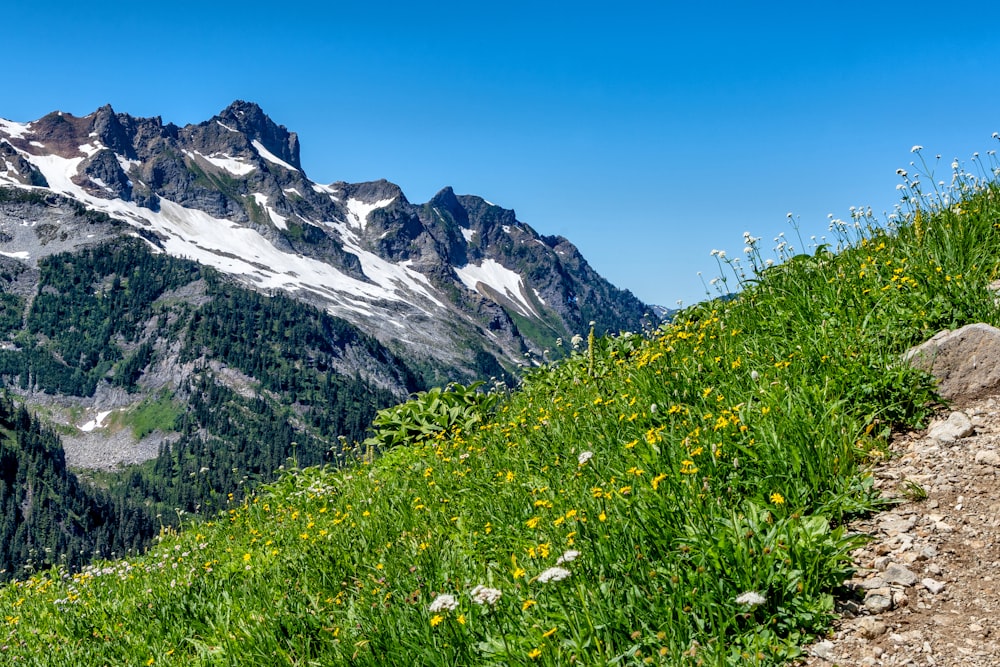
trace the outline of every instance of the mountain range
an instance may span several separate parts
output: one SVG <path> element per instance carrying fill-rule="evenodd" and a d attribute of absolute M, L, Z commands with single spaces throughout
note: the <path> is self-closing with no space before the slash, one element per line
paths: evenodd
<path fill-rule="evenodd" d="M 308 465 L 355 456 L 377 411 L 429 387 L 476 380 L 515 381 L 522 367 L 557 357 L 592 329 L 598 334 L 637 329 L 659 321 L 654 310 L 599 276 L 566 238 L 541 235 L 499 205 L 445 188 L 424 204 L 411 204 L 399 187 L 387 181 L 317 184 L 302 169 L 298 136 L 270 119 L 256 104 L 237 101 L 207 122 L 180 127 L 157 118 L 135 118 L 106 106 L 82 118 L 58 111 L 27 124 L 0 119 L 0 378 L 7 396 L 32 415 L 13 418 L 3 435 L 7 485 L 0 479 L 0 535 L 11 545 L 0 557 L 0 569 L 49 562 L 82 545 L 100 555 L 126 544 L 132 549 L 153 533 L 152 526 L 223 505 L 231 494 L 273 477 L 284 464 Z M 76 484 L 71 470 L 92 483 Z"/>
<path fill-rule="evenodd" d="M 117 113 L 108 105 L 81 119 L 58 111 L 26 125 L 0 120 L 0 183 L 59 194 L 126 223 L 128 232 L 142 236 L 153 249 L 210 266 L 260 291 L 282 290 L 349 321 L 409 357 L 421 358 L 440 368 L 478 372 L 476 353 L 492 356 L 509 369 L 524 361 L 525 353 L 538 357 L 558 339 L 584 333 L 592 320 L 600 332 L 635 328 L 656 316 L 636 298 L 600 277 L 566 238 L 542 235 L 516 218 L 515 213 L 476 196 L 460 195 L 446 187 L 424 204 L 411 204 L 397 185 L 387 182 L 317 184 L 302 171 L 298 135 L 275 123 L 255 103 L 235 102 L 209 121 L 183 127 Z M 0 251 L 32 263 L 66 244 L 46 243 L 26 232 L 2 243 Z M 70 237 L 70 248 L 97 242 L 96 237 Z"/>

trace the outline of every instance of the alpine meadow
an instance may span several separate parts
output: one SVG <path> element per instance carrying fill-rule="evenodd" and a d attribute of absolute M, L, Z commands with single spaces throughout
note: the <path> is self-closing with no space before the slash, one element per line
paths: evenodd
<path fill-rule="evenodd" d="M 872 479 L 894 430 L 922 426 L 938 403 L 932 377 L 902 362 L 902 353 L 940 331 L 975 322 L 1000 323 L 992 282 L 1000 276 L 1000 167 L 993 152 L 947 169 L 915 147 L 917 173 L 900 170 L 902 202 L 885 220 L 859 208 L 848 221 L 832 219 L 827 239 L 800 239 L 794 221 L 772 250 L 748 231 L 742 258 L 719 251 L 718 297 L 684 309 L 665 324 L 604 337 L 591 329 L 557 341 L 560 359 L 529 369 L 514 389 L 499 381 L 419 390 L 408 402 L 378 411 L 368 439 L 336 442 L 332 458 L 344 465 L 288 466 L 275 481 L 221 501 L 221 511 L 162 527 L 155 545 L 142 555 L 34 571 L 0 589 L 0 655 L 4 664 L 60 667 L 94 665 L 781 665 L 797 658 L 806 642 L 826 632 L 835 616 L 835 597 L 851 571 L 850 553 L 866 539 L 846 529 L 848 519 L 885 507 Z"/>

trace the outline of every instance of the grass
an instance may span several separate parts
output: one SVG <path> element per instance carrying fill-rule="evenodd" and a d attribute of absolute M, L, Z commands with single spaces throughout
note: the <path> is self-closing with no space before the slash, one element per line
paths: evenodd
<path fill-rule="evenodd" d="M 423 395 L 408 407 L 385 413 L 383 444 L 403 433 L 407 442 L 340 470 L 316 468 L 292 472 L 216 517 L 194 520 L 139 559 L 96 564 L 77 574 L 53 569 L 0 589 L 0 656 L 10 665 L 777 665 L 796 658 L 803 642 L 826 631 L 833 616 L 833 592 L 850 571 L 849 553 L 863 538 L 846 532 L 846 519 L 879 507 L 868 470 L 883 456 L 891 429 L 922 424 L 935 402 L 931 378 L 898 362 L 902 351 L 940 329 L 999 318 L 988 284 L 1000 273 L 1000 191 L 958 168 L 948 192 L 922 193 L 919 180 L 905 175 L 902 206 L 883 225 L 861 211 L 850 222 L 831 221 L 832 241 L 814 240 L 808 253 L 797 253 L 780 237 L 771 266 L 751 234 L 741 262 L 717 253 L 724 276 L 741 287 L 739 297 L 691 306 L 658 330 L 589 341 L 566 359 L 531 372 L 518 390 L 482 401 Z M 441 427 L 406 427 L 407 418 Z"/>
<path fill-rule="evenodd" d="M 168 392 L 161 392 L 158 396 L 144 400 L 138 405 L 123 413 L 119 413 L 118 418 L 131 427 L 134 436 L 138 441 L 156 430 L 167 432 L 173 431 L 181 412 L 180 408 L 174 401 L 172 395 Z"/>

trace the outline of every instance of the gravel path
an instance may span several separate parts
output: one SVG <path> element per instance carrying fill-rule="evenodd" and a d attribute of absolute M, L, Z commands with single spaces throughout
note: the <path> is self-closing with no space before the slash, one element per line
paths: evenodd
<path fill-rule="evenodd" d="M 811 646 L 803 665 L 879 666 L 988 667 L 1000 666 L 1000 397 L 982 398 L 943 415 L 926 431 L 895 437 L 890 460 L 875 469 L 876 483 L 886 496 L 911 498 L 885 512 L 851 525 L 854 530 L 872 535 L 874 540 L 853 554 L 857 571 L 839 605 L 843 615 L 830 637 Z"/>

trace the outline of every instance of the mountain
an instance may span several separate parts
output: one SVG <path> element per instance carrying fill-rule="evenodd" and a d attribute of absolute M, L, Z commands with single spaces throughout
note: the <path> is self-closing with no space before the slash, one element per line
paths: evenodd
<path fill-rule="evenodd" d="M 216 510 L 248 486 L 271 479 L 284 464 L 310 465 L 359 455 L 353 444 L 364 439 L 376 412 L 428 387 L 482 378 L 513 379 L 527 359 L 559 354 L 559 340 L 583 333 L 635 329 L 656 318 L 646 306 L 600 277 L 566 238 L 541 236 L 506 209 L 446 187 L 425 204 L 411 204 L 397 185 L 387 182 L 316 184 L 302 170 L 298 138 L 251 103 L 237 102 L 209 121 L 181 128 L 157 118 L 134 118 L 105 107 L 83 118 L 56 112 L 28 124 L 0 120 L 0 378 L 6 395 L 33 412 L 45 444 L 29 451 L 0 423 L 0 445 L 18 477 L 6 485 L 5 525 L 12 542 L 0 558 L 0 570 L 17 571 L 29 557 L 36 567 L 66 557 L 65 547 L 102 553 L 138 547 L 156 523 L 174 523 L 186 512 Z M 22 480 L 52 479 L 76 505 L 52 501 L 34 509 Z M 94 517 L 87 531 L 70 519 L 83 514 Z M 94 483 L 79 485 L 71 468 Z"/>
<path fill-rule="evenodd" d="M 528 354 L 538 358 L 559 339 L 585 333 L 593 321 L 599 333 L 639 327 L 656 316 L 631 293 L 617 289 L 598 275 L 566 238 L 541 235 L 515 217 L 515 213 L 476 196 L 458 195 L 446 187 L 425 204 L 411 204 L 397 185 L 386 182 L 316 184 L 302 170 L 298 136 L 272 121 L 256 104 L 238 101 L 208 121 L 179 128 L 158 118 L 135 118 L 106 106 L 81 119 L 58 111 L 28 124 L 0 120 L 0 184 L 61 195 L 126 224 L 113 234 L 138 234 L 159 252 L 209 265 L 257 290 L 287 292 L 371 333 L 395 351 L 427 367 L 436 381 L 451 379 L 457 369 L 465 378 L 517 368 Z M 33 264 L 59 246 L 30 233 L 15 234 L 0 245 L 0 252 Z M 83 238 L 69 234 L 68 242 L 77 247 L 98 241 L 101 236 Z"/>

